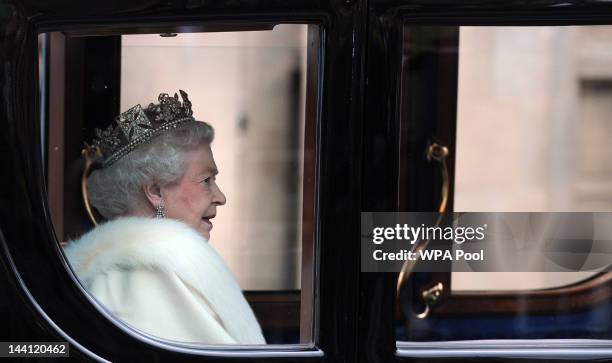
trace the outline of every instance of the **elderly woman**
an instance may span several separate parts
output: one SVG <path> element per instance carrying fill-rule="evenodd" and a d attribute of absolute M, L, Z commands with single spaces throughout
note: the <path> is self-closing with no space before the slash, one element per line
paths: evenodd
<path fill-rule="evenodd" d="M 187 94 L 180 90 L 183 103 L 176 96 L 160 95 L 158 104 L 151 104 L 144 110 L 139 104 L 117 117 L 118 127 L 96 132 L 98 137 L 93 146 L 102 154 L 101 168 L 93 172 L 88 179 L 90 202 L 108 221 L 67 245 L 66 254 L 76 273 L 87 289 L 111 312 L 132 326 L 152 335 L 171 340 L 212 344 L 265 344 L 259 325 L 238 284 L 222 260 L 208 243 L 218 207 L 227 201 L 214 178 L 218 172 L 210 146 L 213 139 L 213 129 L 207 123 L 194 120 Z"/>

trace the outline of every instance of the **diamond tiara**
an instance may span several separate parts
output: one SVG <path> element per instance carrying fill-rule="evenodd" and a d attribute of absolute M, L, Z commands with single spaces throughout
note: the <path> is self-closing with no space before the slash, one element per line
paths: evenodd
<path fill-rule="evenodd" d="M 165 93 L 159 94 L 158 104 L 151 103 L 145 110 L 139 103 L 115 118 L 117 126 L 109 125 L 106 130 L 94 129 L 95 137 L 90 145 L 86 145 L 87 152 L 98 156 L 101 160 L 103 169 L 108 167 L 138 147 L 164 132 L 177 127 L 185 121 L 194 121 L 191 105 L 186 92 L 179 90 L 182 100 L 182 104 L 176 92 L 173 97 Z"/>

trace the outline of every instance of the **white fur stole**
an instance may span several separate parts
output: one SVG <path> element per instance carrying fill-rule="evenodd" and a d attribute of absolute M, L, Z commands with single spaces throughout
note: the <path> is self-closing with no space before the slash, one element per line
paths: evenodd
<path fill-rule="evenodd" d="M 69 243 L 65 250 L 66 255 L 77 275 L 85 285 L 99 274 L 118 268 L 155 267 L 178 276 L 186 283 L 202 294 L 208 301 L 221 320 L 227 331 L 239 344 L 265 344 L 261 329 L 236 280 L 221 258 L 205 239 L 194 230 L 180 221 L 168 219 L 157 219 L 137 217 L 126 217 L 117 219 L 100 225 L 77 240 Z"/>

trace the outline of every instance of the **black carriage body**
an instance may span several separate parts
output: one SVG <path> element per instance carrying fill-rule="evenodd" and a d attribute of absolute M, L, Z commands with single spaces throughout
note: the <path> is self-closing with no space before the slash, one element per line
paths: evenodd
<path fill-rule="evenodd" d="M 454 149 L 456 83 L 452 71 L 457 58 L 429 60 L 444 63 L 451 69 L 444 84 L 435 83 L 441 68 L 433 68 L 411 91 L 434 92 L 438 87 L 448 90 L 444 99 L 410 103 L 411 109 L 402 117 L 401 57 L 404 25 L 543 25 L 612 24 L 612 5 L 607 1 L 424 1 L 348 0 L 294 1 L 214 1 L 200 0 L 172 1 L 89 2 L 85 1 L 5 1 L 0 4 L 0 48 L 2 97 L 0 101 L 0 233 L 2 264 L 0 307 L 1 341 L 69 341 L 72 357 L 81 360 L 136 361 L 167 361 L 386 362 L 436 359 L 436 352 L 403 356 L 397 354 L 395 312 L 396 274 L 360 274 L 359 235 L 360 211 L 435 210 L 439 181 L 435 171 L 414 154 L 431 139 L 443 139 Z M 49 216 L 41 139 L 40 105 L 37 72 L 37 44 L 39 32 L 93 30 L 109 34 L 145 27 L 161 28 L 182 25 L 277 24 L 282 23 L 305 23 L 320 26 L 319 76 L 316 133 L 316 237 L 314 343 L 310 346 L 275 346 L 246 350 L 206 350 L 169 348 L 166 344 L 141 338 L 117 326 L 92 305 L 91 299 L 78 287 L 61 254 Z M 607 354 L 583 348 L 575 358 L 600 359 Z M 518 348 L 515 354 L 500 351 L 494 356 L 501 360 L 531 356 Z M 533 352 L 532 357 L 563 358 L 563 349 L 556 356 L 545 349 Z M 463 362 L 467 356 L 450 352 L 444 358 Z M 488 361 L 492 357 L 470 357 L 474 361 Z M 404 162 L 411 172 L 402 176 Z M 408 150 L 400 149 L 407 142 Z"/>

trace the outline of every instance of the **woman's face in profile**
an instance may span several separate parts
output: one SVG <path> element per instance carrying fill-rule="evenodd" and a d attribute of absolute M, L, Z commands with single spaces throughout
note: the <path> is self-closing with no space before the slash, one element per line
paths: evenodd
<path fill-rule="evenodd" d="M 165 200 L 166 217 L 183 221 L 192 227 L 208 240 L 213 226 L 212 221 L 217 212 L 216 207 L 226 204 L 226 198 L 216 183 L 215 178 L 218 171 L 213 156 L 210 145 L 203 145 L 194 150 L 189 151 L 185 153 L 185 175 L 177 182 L 162 188 L 162 194 Z"/>

